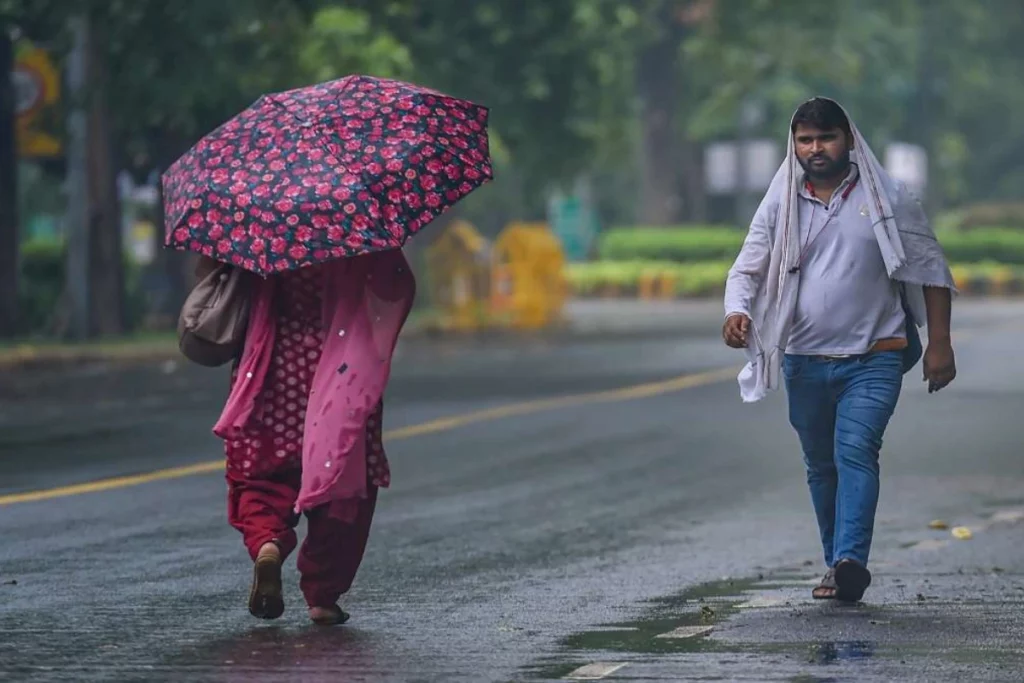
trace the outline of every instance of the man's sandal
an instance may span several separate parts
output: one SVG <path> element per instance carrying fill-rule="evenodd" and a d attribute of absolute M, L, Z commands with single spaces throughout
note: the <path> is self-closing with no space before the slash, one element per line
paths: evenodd
<path fill-rule="evenodd" d="M 844 602 L 855 603 L 860 601 L 871 582 L 871 575 L 868 569 L 854 560 L 844 559 L 837 564 L 835 570 L 835 578 L 836 586 L 835 599 Z"/>
<path fill-rule="evenodd" d="M 837 586 L 835 578 L 835 569 L 829 569 L 825 574 L 819 585 L 812 590 L 812 597 L 816 600 L 821 600 L 834 599 L 836 595 Z"/>

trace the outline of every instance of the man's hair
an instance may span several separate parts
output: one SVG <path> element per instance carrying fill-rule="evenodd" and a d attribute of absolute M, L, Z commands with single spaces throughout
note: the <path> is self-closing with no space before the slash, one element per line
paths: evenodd
<path fill-rule="evenodd" d="M 840 106 L 832 100 L 816 97 L 802 104 L 797 110 L 792 120 L 791 132 L 795 132 L 798 125 L 803 125 L 825 131 L 836 129 L 841 129 L 848 138 L 852 137 L 850 122 Z"/>

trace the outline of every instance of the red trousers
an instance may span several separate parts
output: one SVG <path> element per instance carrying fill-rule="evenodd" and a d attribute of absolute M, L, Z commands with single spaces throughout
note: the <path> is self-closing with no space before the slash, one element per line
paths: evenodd
<path fill-rule="evenodd" d="M 367 498 L 360 502 L 354 523 L 345 523 L 328 515 L 328 506 L 322 506 L 307 512 L 308 531 L 297 560 L 297 567 L 300 573 L 300 587 L 309 607 L 327 607 L 335 605 L 340 597 L 350 589 L 363 557 L 374 512 L 378 488 L 368 483 Z M 254 562 L 261 547 L 268 542 L 274 542 L 279 546 L 283 560 L 294 550 L 298 542 L 295 529 L 300 519 L 294 508 L 300 485 L 300 470 L 293 470 L 264 479 L 246 480 L 228 473 L 228 515 L 230 524 L 243 534 L 244 543 Z"/>

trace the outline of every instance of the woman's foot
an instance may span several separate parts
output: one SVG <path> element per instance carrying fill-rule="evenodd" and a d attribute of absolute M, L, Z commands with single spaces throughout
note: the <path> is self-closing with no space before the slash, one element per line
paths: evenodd
<path fill-rule="evenodd" d="M 308 611 L 311 619 L 316 625 L 327 626 L 341 625 L 348 621 L 350 615 L 342 610 L 338 605 L 334 605 L 327 607 L 310 607 Z"/>
<path fill-rule="evenodd" d="M 835 579 L 835 569 L 828 569 L 819 585 L 812 590 L 812 597 L 817 600 L 835 599 L 837 586 Z"/>
<path fill-rule="evenodd" d="M 280 550 L 274 542 L 268 542 L 261 547 L 254 565 L 252 585 L 249 598 L 249 611 L 253 616 L 264 619 L 275 619 L 281 616 L 284 610 L 281 575 L 281 566 L 282 562 Z"/>

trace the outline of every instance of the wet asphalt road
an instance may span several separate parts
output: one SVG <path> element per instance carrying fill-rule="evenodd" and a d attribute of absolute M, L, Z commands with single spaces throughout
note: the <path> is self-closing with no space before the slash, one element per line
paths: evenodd
<path fill-rule="evenodd" d="M 530 401 L 648 383 L 737 364 L 737 355 L 719 345 L 717 306 L 690 305 L 644 310 L 603 305 L 577 312 L 603 330 L 591 336 L 469 342 L 414 341 L 402 345 L 387 405 L 386 426 L 394 429 L 513 403 L 528 403 L 523 412 L 387 443 L 395 482 L 381 497 L 365 562 L 345 606 L 354 616 L 347 627 L 323 630 L 307 626 L 292 559 L 286 566 L 288 612 L 277 623 L 256 622 L 245 611 L 250 566 L 237 534 L 224 520 L 224 481 L 208 474 L 0 508 L 0 681 L 528 681 L 560 679 L 585 666 L 611 680 L 874 681 L 1024 681 L 1024 398 L 1019 350 L 1024 304 L 964 302 L 956 310 L 959 379 L 934 397 L 912 373 L 884 447 L 882 497 L 872 561 L 876 581 L 861 607 L 837 608 L 808 600 L 820 560 L 795 437 L 786 423 L 784 398 L 743 407 L 731 378 L 660 394 L 531 410 Z M 224 373 L 148 362 L 123 369 L 93 364 L 5 375 L 0 385 L 0 496 L 216 459 L 220 446 L 208 433 L 225 393 Z M 973 540 L 960 541 L 926 526 L 936 517 L 974 530 Z M 657 637 L 687 626 L 713 629 L 689 639 Z"/>

